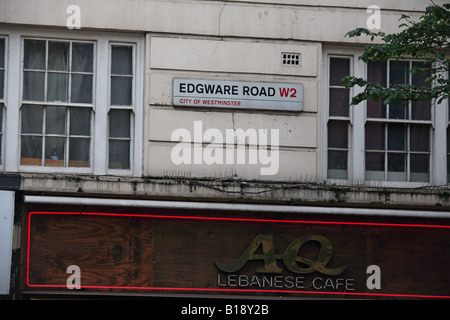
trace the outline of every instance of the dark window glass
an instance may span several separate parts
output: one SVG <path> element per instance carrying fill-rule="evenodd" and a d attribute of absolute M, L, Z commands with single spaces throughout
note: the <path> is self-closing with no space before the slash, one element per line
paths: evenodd
<path fill-rule="evenodd" d="M 350 73 L 350 59 L 346 58 L 330 58 L 330 80 L 329 84 L 332 86 L 344 86 L 341 81 L 344 77 L 349 75 Z"/>
<path fill-rule="evenodd" d="M 367 123 L 365 127 L 365 149 L 368 150 L 385 150 L 385 123 L 374 122 L 372 123 Z"/>
<path fill-rule="evenodd" d="M 344 88 L 329 88 L 329 115 L 334 116 L 349 117 L 349 100 L 350 102 L 349 90 Z"/>
<path fill-rule="evenodd" d="M 344 149 L 348 148 L 348 122 L 346 121 L 330 120 L 328 124 L 328 148 L 342 148 Z"/>

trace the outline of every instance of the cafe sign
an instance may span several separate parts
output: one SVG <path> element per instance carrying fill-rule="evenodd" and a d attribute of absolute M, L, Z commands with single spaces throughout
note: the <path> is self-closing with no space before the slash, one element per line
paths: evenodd
<path fill-rule="evenodd" d="M 278 220 L 279 213 L 267 214 L 261 220 L 260 213 L 245 212 L 245 219 L 230 213 L 223 217 L 220 212 L 211 211 L 205 216 L 192 215 L 182 210 L 140 209 L 139 214 L 131 212 L 114 213 L 106 212 L 54 212 L 30 211 L 26 217 L 27 232 L 24 262 L 25 286 L 28 290 L 83 290 L 99 292 L 181 292 L 200 293 L 285 295 L 290 296 L 333 296 L 345 297 L 450 298 L 450 272 L 450 247 L 450 226 L 383 222 Z"/>
<path fill-rule="evenodd" d="M 252 242 L 242 255 L 242 256 L 232 263 L 228 264 L 224 264 L 216 261 L 216 266 L 221 270 L 227 272 L 234 272 L 240 269 L 250 260 L 263 260 L 265 266 L 256 270 L 256 272 L 263 273 L 281 273 L 282 269 L 277 266 L 276 259 L 282 259 L 286 268 L 295 273 L 300 273 L 304 274 L 311 273 L 316 271 L 328 275 L 340 275 L 345 269 L 346 265 L 336 268 L 330 268 L 326 267 L 332 255 L 332 244 L 327 238 L 318 235 L 306 236 L 296 239 L 290 243 L 282 255 L 278 255 L 274 254 L 273 236 L 259 234 Z M 317 241 L 320 246 L 316 262 L 304 257 L 298 256 L 301 247 L 309 241 Z M 262 254 L 255 253 L 260 246 L 262 249 Z M 297 262 L 307 265 L 307 268 L 300 267 Z"/>
<path fill-rule="evenodd" d="M 303 102 L 303 88 L 302 84 L 294 83 L 275 83 L 212 80 L 190 79 L 179 79 L 177 78 L 173 80 L 173 106 L 202 107 L 230 109 L 259 109 L 289 111 L 301 111 Z"/>
<path fill-rule="evenodd" d="M 354 279 L 346 279 L 341 277 L 327 278 L 322 278 L 321 275 L 338 276 L 344 272 L 347 266 L 345 265 L 335 268 L 328 268 L 327 263 L 331 260 L 333 251 L 331 242 L 326 237 L 318 235 L 304 236 L 294 240 L 288 246 L 282 255 L 275 254 L 273 239 L 273 235 L 260 234 L 252 241 L 248 247 L 239 258 L 230 264 L 226 264 L 215 261 L 217 268 L 222 271 L 228 273 L 232 273 L 225 276 L 218 275 L 217 284 L 222 287 L 259 288 L 265 288 L 265 287 L 291 290 L 294 289 L 304 289 L 312 286 L 315 290 L 325 289 L 328 287 L 333 290 L 342 288 L 346 291 L 354 291 L 353 284 Z M 319 248 L 317 258 L 313 260 L 299 255 L 301 247 L 311 241 L 319 242 Z M 251 260 L 260 260 L 265 266 L 256 269 L 254 275 L 250 276 L 246 274 L 235 274 L 247 264 Z M 277 260 L 282 260 L 285 268 L 296 275 L 282 275 L 283 269 L 277 264 Z M 309 280 L 311 285 L 305 285 L 305 277 L 297 275 L 313 274 L 318 273 L 315 277 Z M 374 280 L 379 284 L 379 272 Z M 267 274 L 262 277 L 256 274 Z M 259 249 L 262 253 L 256 253 Z"/>

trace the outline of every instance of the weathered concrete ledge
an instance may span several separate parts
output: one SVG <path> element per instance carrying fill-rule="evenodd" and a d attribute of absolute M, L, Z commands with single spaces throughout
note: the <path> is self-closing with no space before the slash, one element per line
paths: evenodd
<path fill-rule="evenodd" d="M 287 181 L 281 182 L 246 181 L 239 179 L 231 178 L 214 180 L 174 177 L 142 177 L 138 178 L 111 176 L 36 174 L 26 174 L 22 173 L 20 190 L 28 194 L 56 194 L 89 197 L 118 197 L 140 199 L 156 199 L 229 202 L 295 204 L 346 206 L 380 207 L 423 208 L 438 210 L 447 210 L 450 206 L 450 189 L 446 186 L 440 187 L 406 188 L 387 188 L 364 186 L 346 186 L 328 185 L 324 183 Z"/>

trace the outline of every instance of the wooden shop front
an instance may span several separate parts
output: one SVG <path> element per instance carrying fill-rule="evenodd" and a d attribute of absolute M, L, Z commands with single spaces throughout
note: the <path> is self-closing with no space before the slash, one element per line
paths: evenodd
<path fill-rule="evenodd" d="M 216 210 L 213 206 L 210 210 L 157 208 L 41 205 L 33 204 L 24 207 L 23 222 L 25 227 L 22 260 L 22 288 L 27 294 L 40 293 L 125 295 L 142 294 L 167 296 L 186 295 L 215 297 L 222 296 L 312 298 L 357 298 L 361 299 L 450 298 L 450 245 L 450 227 L 440 220 L 306 214 L 289 214 L 281 212 L 271 212 Z"/>

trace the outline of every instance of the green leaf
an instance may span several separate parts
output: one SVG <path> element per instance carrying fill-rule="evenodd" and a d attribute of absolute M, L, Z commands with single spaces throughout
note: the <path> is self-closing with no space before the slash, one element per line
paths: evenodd
<path fill-rule="evenodd" d="M 402 14 L 399 20 L 406 20 L 399 27 L 399 33 L 386 34 L 382 32 L 374 33 L 364 28 L 357 28 L 348 32 L 345 36 L 358 37 L 363 35 L 370 36 L 371 42 L 377 37 L 382 37 L 382 44 L 370 44 L 365 47 L 363 54 L 357 58 L 365 62 L 387 61 L 391 59 L 400 60 L 407 58 L 411 58 L 424 61 L 429 67 L 415 67 L 410 70 L 411 74 L 426 76 L 425 83 L 430 83 L 434 80 L 434 87 L 430 89 L 425 87 L 418 88 L 409 84 L 398 85 L 393 88 L 385 88 L 378 84 L 369 82 L 355 77 L 344 77 L 341 82 L 348 88 L 358 86 L 364 88 L 363 92 L 352 98 L 352 105 L 368 99 L 382 99 L 385 104 L 413 100 L 427 101 L 425 100 L 448 98 L 450 90 L 450 80 L 444 78 L 443 73 L 449 72 L 450 60 L 448 53 L 450 46 L 450 2 L 442 5 L 431 5 L 426 8 L 426 12 L 416 21 L 412 21 L 409 15 Z"/>

